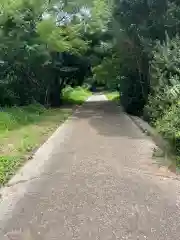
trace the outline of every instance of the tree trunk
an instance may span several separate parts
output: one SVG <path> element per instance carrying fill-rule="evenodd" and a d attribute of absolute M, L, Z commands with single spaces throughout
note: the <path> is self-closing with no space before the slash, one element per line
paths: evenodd
<path fill-rule="evenodd" d="M 58 107 L 60 106 L 62 102 L 61 97 L 61 89 L 59 76 L 58 72 L 54 70 L 55 73 L 53 74 L 55 74 L 53 83 L 52 83 L 50 91 L 50 100 L 49 102 L 52 107 Z"/>

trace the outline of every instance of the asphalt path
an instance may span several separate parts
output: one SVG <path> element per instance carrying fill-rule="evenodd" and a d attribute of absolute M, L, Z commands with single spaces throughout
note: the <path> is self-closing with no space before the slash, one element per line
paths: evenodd
<path fill-rule="evenodd" d="M 159 169 L 155 161 L 152 157 L 152 152 L 155 145 L 149 137 L 145 136 L 126 114 L 114 103 L 106 101 L 105 95 L 94 95 L 80 108 L 76 112 L 71 119 L 58 129 L 54 135 L 39 149 L 33 160 L 29 161 L 23 169 L 17 174 L 3 191 L 0 206 L 0 240 L 7 240 L 113 240 L 117 239 L 140 240 L 180 240 L 180 187 L 179 180 Z"/>

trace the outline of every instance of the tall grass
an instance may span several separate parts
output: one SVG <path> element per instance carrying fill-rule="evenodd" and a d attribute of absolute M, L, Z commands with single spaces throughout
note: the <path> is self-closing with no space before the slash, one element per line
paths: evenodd
<path fill-rule="evenodd" d="M 30 105 L 25 107 L 21 107 L 5 108 L 1 109 L 0 116 L 0 134 L 4 132 L 5 131 L 10 131 L 24 125 L 31 124 L 40 121 L 42 118 L 43 113 L 47 112 L 46 108 L 39 104 L 33 104 L 35 105 Z"/>

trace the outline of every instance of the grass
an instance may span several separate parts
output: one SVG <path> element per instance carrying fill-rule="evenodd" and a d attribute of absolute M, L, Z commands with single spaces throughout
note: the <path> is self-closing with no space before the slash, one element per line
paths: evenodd
<path fill-rule="evenodd" d="M 47 109 L 39 104 L 35 104 L 24 107 L 20 107 L 4 108 L 0 109 L 0 185 L 4 185 L 15 173 L 20 166 L 31 156 L 33 151 L 41 145 L 55 130 L 61 123 L 65 121 L 72 112 L 72 107 L 64 107 L 57 109 Z M 88 90 L 78 87 L 74 89 L 69 87 L 66 87 L 63 92 L 63 99 L 64 103 L 73 104 L 82 104 L 91 94 Z"/>
<path fill-rule="evenodd" d="M 79 105 L 83 103 L 88 97 L 92 95 L 92 93 L 88 90 L 84 88 L 80 87 L 75 88 L 67 87 L 63 90 L 63 100 L 65 103 Z"/>
<path fill-rule="evenodd" d="M 28 158 L 37 147 L 45 141 L 62 122 L 64 122 L 71 113 L 72 112 L 71 108 L 55 109 L 47 109 L 39 105 L 31 105 L 26 107 L 19 107 L 7 108 L 3 109 L 0 113 L 0 185 L 5 184 L 17 170 Z"/>
<path fill-rule="evenodd" d="M 108 100 L 113 101 L 117 101 L 118 102 L 120 98 L 119 93 L 118 91 L 112 91 L 114 92 L 109 92 L 105 93 L 105 94 L 108 99 Z"/>

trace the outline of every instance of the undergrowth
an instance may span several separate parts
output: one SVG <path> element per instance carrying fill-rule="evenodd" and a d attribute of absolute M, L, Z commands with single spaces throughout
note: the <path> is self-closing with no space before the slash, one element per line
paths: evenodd
<path fill-rule="evenodd" d="M 47 139 L 52 133 L 71 113 L 71 108 L 57 109 L 47 109 L 42 106 L 38 104 L 22 107 L 23 108 L 18 107 L 1 109 L 0 116 L 0 183 L 1 185 L 7 182 L 16 171 L 24 162 L 31 154 L 31 152 Z"/>

